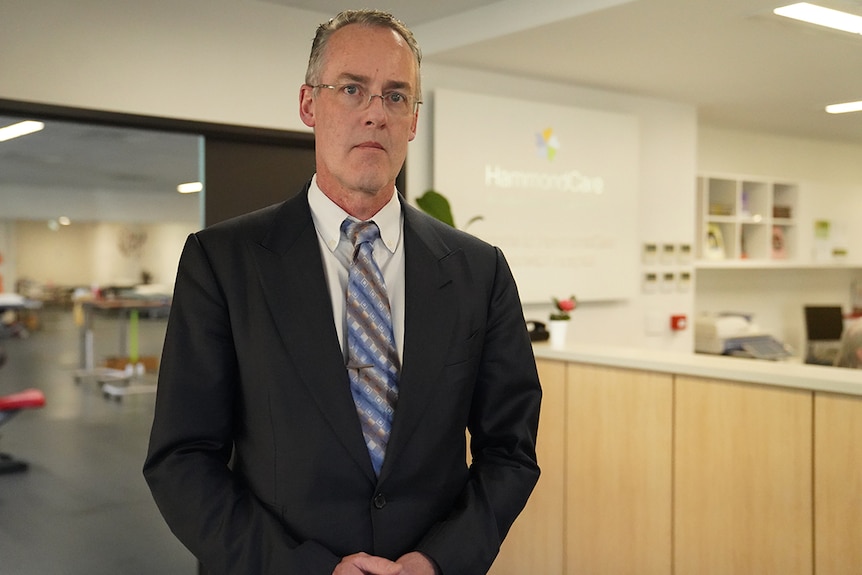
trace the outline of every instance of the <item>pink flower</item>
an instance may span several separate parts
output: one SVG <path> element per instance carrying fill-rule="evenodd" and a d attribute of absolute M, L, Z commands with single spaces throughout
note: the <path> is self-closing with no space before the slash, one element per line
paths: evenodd
<path fill-rule="evenodd" d="M 551 314 L 549 319 L 556 320 L 566 320 L 570 319 L 569 312 L 573 311 L 577 306 L 577 301 L 574 296 L 570 296 L 570 298 L 561 300 L 553 297 L 554 304 L 558 311 Z"/>

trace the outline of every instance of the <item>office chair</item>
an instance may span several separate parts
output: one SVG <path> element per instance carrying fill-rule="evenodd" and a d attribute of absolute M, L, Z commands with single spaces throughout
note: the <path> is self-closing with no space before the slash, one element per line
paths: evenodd
<path fill-rule="evenodd" d="M 0 427 L 24 409 L 39 408 L 44 406 L 46 400 L 42 391 L 34 389 L 26 389 L 26 390 L 8 395 L 0 396 Z M 7 454 L 0 453 L 0 474 L 24 471 L 28 468 L 28 464 Z M 0 346 L 0 368 L 5 364 L 6 358 L 5 350 Z"/>
<path fill-rule="evenodd" d="M 841 306 L 805 306 L 804 309 L 807 341 L 806 350 L 806 363 L 825 365 L 832 365 L 838 350 L 843 331 L 843 314 Z"/>

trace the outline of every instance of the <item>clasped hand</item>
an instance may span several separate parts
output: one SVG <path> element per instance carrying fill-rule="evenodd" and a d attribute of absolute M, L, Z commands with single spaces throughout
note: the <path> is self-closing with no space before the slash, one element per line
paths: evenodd
<path fill-rule="evenodd" d="M 344 557 L 334 570 L 332 575 L 435 575 L 435 568 L 429 559 L 419 552 L 412 552 L 403 556 L 394 562 L 388 559 L 363 553 L 358 553 Z"/>

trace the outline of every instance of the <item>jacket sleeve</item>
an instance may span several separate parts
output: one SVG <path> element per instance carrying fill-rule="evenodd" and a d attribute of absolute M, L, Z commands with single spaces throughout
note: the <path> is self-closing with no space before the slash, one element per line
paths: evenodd
<path fill-rule="evenodd" d="M 234 415 L 238 369 L 229 316 L 224 294 L 197 235 L 191 235 L 185 244 L 179 266 L 160 370 L 155 412 L 144 474 L 156 502 L 169 527 L 186 547 L 200 559 L 210 574 L 265 574 L 330 575 L 340 559 L 314 541 L 297 542 L 285 529 L 283 525 L 242 483 L 231 471 L 229 465 L 236 422 Z"/>
<path fill-rule="evenodd" d="M 541 398 L 541 390 L 531 345 L 514 279 L 502 253 L 496 248 L 496 270 L 488 302 L 486 331 L 468 425 L 472 458 L 469 478 L 452 512 L 423 538 L 417 549 L 434 559 L 443 575 L 475 575 L 487 572 L 512 524 L 525 505 L 539 477 L 535 448 Z"/>

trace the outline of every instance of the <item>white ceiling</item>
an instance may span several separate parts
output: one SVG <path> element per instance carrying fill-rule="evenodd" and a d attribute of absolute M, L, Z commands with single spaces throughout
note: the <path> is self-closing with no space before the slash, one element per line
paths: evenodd
<path fill-rule="evenodd" d="M 796 0 L 502 0 L 494 2 L 483 0 L 400 0 L 392 12 L 414 29 L 427 61 L 671 100 L 696 105 L 702 124 L 806 138 L 825 139 L 862 144 L 862 113 L 829 116 L 823 109 L 828 104 L 862 99 L 862 36 L 833 31 L 773 16 L 771 10 Z M 263 0 L 271 3 L 333 14 L 355 4 L 338 0 Z M 862 15 L 862 0 L 814 0 L 819 4 Z"/>
<path fill-rule="evenodd" d="M 390 9 L 414 30 L 423 48 L 425 62 L 500 72 L 515 76 L 610 90 L 696 105 L 701 124 L 789 136 L 862 144 L 862 113 L 829 116 L 823 109 L 826 104 L 862 99 L 862 36 L 833 32 L 771 16 L 771 10 L 792 0 L 421 0 L 402 0 Z M 15 146 L 0 146 L 0 185 L 23 182 L 78 187 L 173 190 L 177 182 L 197 179 L 197 140 L 191 137 L 70 124 L 52 127 L 50 138 L 37 135 L 19 139 Z M 356 4 L 337 0 L 256 0 L 319 12 L 325 17 Z M 821 4 L 862 15 L 862 0 L 819 0 Z M 0 126 L 15 119 L 0 118 Z"/>
<path fill-rule="evenodd" d="M 828 115 L 823 109 L 828 104 L 862 99 L 862 36 L 836 32 L 772 16 L 771 10 L 793 0 L 639 0 L 461 48 L 441 52 L 430 57 L 435 62 L 482 68 L 694 104 L 698 109 L 700 122 L 704 124 L 803 137 L 862 143 L 862 114 Z M 862 15 L 862 1 L 825 0 L 820 2 Z"/>

